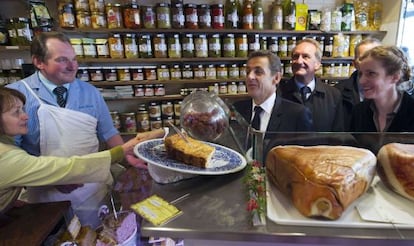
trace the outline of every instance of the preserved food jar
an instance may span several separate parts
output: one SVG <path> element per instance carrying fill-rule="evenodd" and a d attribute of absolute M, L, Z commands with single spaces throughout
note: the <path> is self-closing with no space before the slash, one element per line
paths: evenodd
<path fill-rule="evenodd" d="M 122 21 L 121 8 L 120 4 L 114 3 L 116 4 L 107 3 L 105 7 L 106 14 L 107 18 L 107 25 L 109 29 L 119 28 L 123 28 Z"/>
<path fill-rule="evenodd" d="M 144 28 L 150 29 L 154 29 L 156 26 L 156 15 L 154 10 L 152 6 L 141 6 L 141 11 L 142 21 Z"/>
<path fill-rule="evenodd" d="M 134 88 L 134 96 L 137 97 L 141 97 L 145 96 L 144 85 L 140 84 L 139 85 L 135 85 Z"/>
<path fill-rule="evenodd" d="M 157 69 L 157 74 L 158 80 L 168 80 L 170 79 L 170 75 L 169 70 L 167 66 L 168 65 L 160 65 Z"/>
<path fill-rule="evenodd" d="M 156 34 L 156 35 L 153 40 L 154 48 L 154 57 L 157 58 L 166 58 L 168 57 L 167 52 L 167 44 L 166 39 L 164 34 Z"/>
<path fill-rule="evenodd" d="M 171 12 L 172 18 L 171 24 L 172 28 L 183 28 L 185 23 L 184 8 L 182 3 L 174 3 L 176 4 L 172 4 Z"/>
<path fill-rule="evenodd" d="M 255 0 L 253 4 L 253 29 L 257 30 L 261 30 L 264 29 L 264 15 L 263 4 L 261 0 Z"/>
<path fill-rule="evenodd" d="M 131 112 L 127 112 L 129 113 L 122 113 L 120 114 L 120 118 L 122 129 L 124 132 L 129 133 L 135 133 L 137 129 L 136 128 L 136 118 L 135 113 Z"/>
<path fill-rule="evenodd" d="M 223 4 L 214 4 L 216 5 L 212 5 L 211 9 L 212 17 L 211 16 L 212 22 L 212 28 L 217 29 L 223 29 L 224 27 L 225 20 L 224 17 L 224 11 Z"/>
<path fill-rule="evenodd" d="M 236 56 L 239 57 L 247 57 L 248 53 L 248 42 L 247 35 L 245 34 L 239 34 L 241 35 L 237 35 L 236 40 Z"/>
<path fill-rule="evenodd" d="M 256 51 L 260 49 L 260 38 L 259 34 L 253 34 L 248 36 L 249 49 L 249 53 L 255 51 Z"/>
<path fill-rule="evenodd" d="M 75 0 L 74 2 L 76 11 L 78 12 L 79 11 L 90 11 L 89 4 L 88 0 Z"/>
<path fill-rule="evenodd" d="M 78 38 L 72 38 L 71 37 L 70 42 L 74 50 L 76 55 L 78 58 L 82 58 L 84 55 L 84 53 L 82 43 L 82 39 Z"/>
<path fill-rule="evenodd" d="M 325 44 L 324 49 L 323 56 L 328 57 L 332 57 L 333 49 L 333 38 L 331 35 L 330 37 L 325 39 Z"/>
<path fill-rule="evenodd" d="M 262 50 L 266 50 L 268 49 L 267 38 L 268 37 L 260 37 L 260 49 Z"/>
<path fill-rule="evenodd" d="M 147 84 L 143 87 L 145 88 L 144 91 L 144 96 L 150 97 L 155 95 L 154 92 L 154 85 L 150 84 Z M 149 108 L 150 110 L 151 113 L 151 107 Z"/>
<path fill-rule="evenodd" d="M 144 66 L 144 74 L 145 80 L 157 80 L 157 74 L 156 70 L 157 70 L 156 66 Z"/>
<path fill-rule="evenodd" d="M 90 11 L 104 12 L 105 10 L 105 5 L 104 0 L 89 0 L 89 3 Z"/>
<path fill-rule="evenodd" d="M 211 57 L 220 57 L 221 55 L 221 44 L 220 35 L 218 34 L 213 34 L 209 37 L 208 42 L 208 56 Z"/>
<path fill-rule="evenodd" d="M 103 81 L 104 79 L 104 75 L 102 71 L 102 67 L 90 67 L 89 70 L 90 81 L 94 82 Z"/>
<path fill-rule="evenodd" d="M 375 0 L 371 2 L 369 9 L 369 17 L 368 21 L 369 25 L 369 29 L 375 31 L 379 30 L 381 26 L 382 22 L 382 13 L 383 9 L 382 2 L 379 1 L 379 0 Z"/>
<path fill-rule="evenodd" d="M 180 80 L 182 78 L 180 65 L 176 64 L 172 66 L 170 66 L 170 72 L 171 80 Z"/>
<path fill-rule="evenodd" d="M 225 64 L 221 64 L 216 68 L 217 74 L 217 79 L 228 79 L 228 70 Z"/>
<path fill-rule="evenodd" d="M 239 77 L 239 68 L 237 64 L 231 64 L 228 70 L 228 77 L 231 79 L 238 79 Z"/>
<path fill-rule="evenodd" d="M 15 26 L 14 20 L 11 18 L 7 20 L 7 22 L 6 26 L 8 34 L 9 40 L 10 45 L 19 45 L 17 37 L 17 32 Z"/>
<path fill-rule="evenodd" d="M 201 34 L 197 36 L 194 41 L 195 45 L 195 56 L 199 58 L 203 58 L 208 57 L 208 43 L 207 38 L 205 34 Z"/>
<path fill-rule="evenodd" d="M 150 129 L 149 118 L 149 114 L 146 108 L 145 104 L 138 106 L 138 111 L 136 115 L 137 129 L 138 132 L 142 132 L 149 131 Z"/>
<path fill-rule="evenodd" d="M 162 128 L 162 122 L 161 117 L 157 117 L 153 118 L 150 118 L 150 129 L 153 130 L 159 129 Z"/>
<path fill-rule="evenodd" d="M 287 57 L 288 47 L 287 38 L 288 37 L 284 36 L 279 39 L 279 46 L 278 44 L 279 48 L 278 55 L 280 57 Z"/>
<path fill-rule="evenodd" d="M 182 75 L 183 79 L 193 79 L 194 75 L 193 77 L 193 70 L 191 66 L 192 65 L 186 64 L 185 64 L 182 71 Z"/>
<path fill-rule="evenodd" d="M 217 79 L 217 74 L 216 69 L 214 64 L 209 64 L 206 69 L 206 79 Z"/>
<path fill-rule="evenodd" d="M 175 101 L 174 104 L 174 115 L 176 116 L 180 116 L 181 110 L 182 101 L 181 100 L 179 101 Z"/>
<path fill-rule="evenodd" d="M 79 67 L 77 73 L 77 77 L 79 80 L 86 81 L 86 82 L 90 80 L 89 75 L 88 69 L 85 67 Z"/>
<path fill-rule="evenodd" d="M 235 29 L 239 28 L 241 22 L 239 12 L 239 1 L 237 0 L 226 0 L 225 9 L 225 27 L 229 29 Z"/>
<path fill-rule="evenodd" d="M 163 101 L 161 104 L 161 111 L 162 117 L 169 116 L 173 116 L 174 114 L 174 106 L 172 102 L 170 101 Z"/>
<path fill-rule="evenodd" d="M 95 40 L 91 38 L 82 38 L 83 51 L 84 57 L 89 58 L 95 58 L 97 57 L 97 53 L 96 49 Z"/>
<path fill-rule="evenodd" d="M 293 56 L 292 55 L 293 50 L 296 45 L 296 37 L 290 37 L 288 40 L 288 47 L 287 56 L 289 57 Z"/>
<path fill-rule="evenodd" d="M 249 29 L 249 30 L 253 29 L 253 5 L 252 0 L 245 0 L 243 1 L 242 16 L 242 28 L 245 29 Z"/>
<path fill-rule="evenodd" d="M 271 37 L 270 38 L 270 39 L 268 43 L 268 47 L 270 51 L 276 54 L 278 54 L 279 49 L 278 44 L 279 40 L 278 42 L 278 37 L 273 36 Z"/>
<path fill-rule="evenodd" d="M 114 67 L 103 67 L 103 70 L 105 81 L 116 81 L 118 80 L 117 75 L 117 69 Z"/>
<path fill-rule="evenodd" d="M 189 3 L 184 5 L 185 23 L 185 28 L 193 29 L 197 29 L 198 27 L 198 21 L 197 6 L 194 4 Z"/>
<path fill-rule="evenodd" d="M 146 34 L 145 35 L 141 35 L 138 39 L 139 49 L 139 56 L 142 58 L 152 58 L 153 56 L 153 52 L 151 42 L 151 36 Z"/>
<path fill-rule="evenodd" d="M 240 93 L 246 93 L 246 87 L 244 82 L 239 82 L 238 85 L 237 92 Z"/>
<path fill-rule="evenodd" d="M 247 64 L 245 63 L 243 64 L 239 67 L 239 74 L 240 78 L 244 78 L 242 79 L 246 78 L 247 74 L 246 67 L 247 69 Z"/>
<path fill-rule="evenodd" d="M 228 92 L 227 82 L 223 82 L 219 83 L 219 94 L 227 94 Z"/>
<path fill-rule="evenodd" d="M 159 28 L 166 29 L 171 28 L 171 14 L 170 5 L 166 3 L 158 3 L 156 7 L 156 19 L 157 27 Z"/>
<path fill-rule="evenodd" d="M 224 38 L 223 39 L 223 57 L 235 57 L 235 43 L 234 34 L 226 34 Z"/>
<path fill-rule="evenodd" d="M 121 38 L 120 34 L 113 34 L 108 38 L 110 58 L 123 58 L 124 56 L 124 47 L 123 47 Z"/>
<path fill-rule="evenodd" d="M 201 4 L 197 6 L 198 24 L 199 28 L 211 28 L 211 15 L 210 6 L 207 4 Z"/>
<path fill-rule="evenodd" d="M 342 13 L 339 8 L 334 10 L 333 10 L 331 14 L 331 28 L 330 26 L 331 31 L 341 31 Z"/>
<path fill-rule="evenodd" d="M 116 111 L 111 111 L 110 113 L 113 123 L 113 125 L 119 132 L 120 128 L 120 122 L 119 113 Z"/>
<path fill-rule="evenodd" d="M 285 8 L 283 9 L 284 17 L 284 29 L 287 30 L 295 30 L 296 24 L 296 5 L 295 0 L 290 0 L 285 4 Z"/>
<path fill-rule="evenodd" d="M 87 28 L 91 27 L 91 20 L 90 13 L 85 11 L 78 11 L 76 15 L 76 23 L 78 28 Z"/>
<path fill-rule="evenodd" d="M 138 47 L 136 41 L 135 34 L 133 33 L 129 33 L 125 34 L 123 39 L 125 54 L 125 58 L 138 58 Z"/>
<path fill-rule="evenodd" d="M 228 84 L 228 86 L 227 90 L 228 94 L 237 94 L 237 90 L 238 86 L 237 86 L 236 82 L 230 82 L 232 83 Z"/>
<path fill-rule="evenodd" d="M 62 2 L 59 4 L 58 11 L 59 9 L 59 19 L 60 27 L 65 28 L 73 28 L 76 26 L 75 19 L 75 15 L 73 5 L 72 3 Z"/>
<path fill-rule="evenodd" d="M 122 12 L 123 12 L 123 16 L 124 26 L 127 28 L 134 29 L 141 28 L 141 22 L 140 9 L 137 3 L 132 3 L 131 4 L 125 5 Z"/>
<path fill-rule="evenodd" d="M 165 89 L 163 84 L 156 84 L 154 87 L 154 95 L 157 96 L 164 96 L 165 94 Z"/>
<path fill-rule="evenodd" d="M 131 79 L 130 71 L 128 67 L 118 67 L 117 72 L 118 77 L 119 81 L 130 81 Z"/>
<path fill-rule="evenodd" d="M 131 77 L 133 81 L 140 81 L 144 80 L 144 75 L 143 68 L 139 66 L 134 66 L 130 68 Z"/>
<path fill-rule="evenodd" d="M 179 34 L 174 34 L 168 37 L 168 54 L 169 58 L 181 58 L 182 55 L 181 50 L 181 46 L 180 41 Z"/>
<path fill-rule="evenodd" d="M 205 79 L 205 69 L 203 65 L 201 64 L 197 65 L 193 70 L 194 70 L 194 79 Z"/>
<path fill-rule="evenodd" d="M 148 108 L 150 118 L 162 117 L 161 116 L 161 107 L 159 102 L 150 102 Z"/>
<path fill-rule="evenodd" d="M 273 3 L 271 12 L 272 14 L 272 29 L 275 30 L 282 30 L 283 28 L 283 13 L 282 0 L 277 0 Z"/>
<path fill-rule="evenodd" d="M 105 16 L 103 12 L 101 12 L 93 11 L 91 17 L 91 24 L 92 28 L 97 29 L 102 28 L 106 28 L 107 25 Z"/>
<path fill-rule="evenodd" d="M 96 40 L 95 38 L 95 42 L 97 53 L 98 58 L 105 58 L 110 57 L 109 49 L 108 44 L 108 40 L 106 39 L 97 38 Z"/>
<path fill-rule="evenodd" d="M 193 34 L 184 34 L 181 40 L 182 40 L 182 56 L 186 58 L 190 58 L 195 56 L 195 47 L 193 38 Z"/>

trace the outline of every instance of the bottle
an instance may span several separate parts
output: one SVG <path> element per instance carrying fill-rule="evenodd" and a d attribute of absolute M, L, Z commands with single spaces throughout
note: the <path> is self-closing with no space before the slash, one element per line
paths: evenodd
<path fill-rule="evenodd" d="M 356 30 L 361 31 L 365 31 L 369 29 L 368 17 L 369 15 L 369 0 L 363 0 L 359 1 L 355 1 L 354 3 L 355 13 L 355 18 Z"/>
<path fill-rule="evenodd" d="M 253 28 L 256 30 L 260 30 L 264 29 L 264 13 L 262 0 L 255 0 L 253 6 Z"/>
<path fill-rule="evenodd" d="M 275 30 L 282 30 L 283 28 L 283 8 L 281 2 L 281 0 L 275 0 L 272 7 L 272 29 Z"/>
<path fill-rule="evenodd" d="M 253 4 L 251 0 L 244 0 L 242 11 L 242 28 L 250 30 L 253 29 Z"/>
<path fill-rule="evenodd" d="M 370 30 L 379 30 L 382 23 L 382 5 L 380 1 L 378 0 L 373 0 L 369 8 L 369 24 Z"/>
<path fill-rule="evenodd" d="M 229 29 L 236 29 L 238 28 L 240 24 L 239 11 L 239 1 L 237 0 L 226 0 L 225 9 L 225 27 Z"/>
<path fill-rule="evenodd" d="M 285 1 L 284 12 L 284 29 L 289 30 L 295 30 L 296 24 L 296 5 L 295 0 Z"/>

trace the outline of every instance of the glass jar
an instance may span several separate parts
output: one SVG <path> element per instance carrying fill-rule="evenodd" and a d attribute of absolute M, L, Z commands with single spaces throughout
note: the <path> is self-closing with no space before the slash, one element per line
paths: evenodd
<path fill-rule="evenodd" d="M 74 28 L 76 27 L 75 16 L 74 8 L 72 3 L 62 2 L 60 2 L 58 7 L 59 15 L 59 21 L 60 27 L 65 28 Z"/>
<path fill-rule="evenodd" d="M 223 29 L 224 27 L 224 9 L 223 4 L 213 4 L 211 8 L 212 18 L 211 16 L 212 22 L 212 28 L 217 29 Z"/>
<path fill-rule="evenodd" d="M 109 51 L 111 59 L 112 58 L 118 58 L 116 59 L 124 58 L 124 48 L 122 44 L 121 35 L 119 34 L 112 34 L 108 39 L 109 47 Z"/>
<path fill-rule="evenodd" d="M 170 74 L 171 80 L 178 80 L 182 79 L 182 75 L 180 65 L 176 64 L 171 66 L 170 67 Z"/>
<path fill-rule="evenodd" d="M 82 39 L 78 38 L 72 38 L 71 37 L 70 42 L 74 50 L 76 55 L 78 58 L 82 58 L 84 55 L 84 53 L 82 45 Z"/>
<path fill-rule="evenodd" d="M 208 40 L 208 56 L 211 57 L 220 57 L 221 55 L 221 44 L 220 35 L 218 34 L 212 34 Z"/>
<path fill-rule="evenodd" d="M 117 69 L 114 67 L 103 67 L 103 70 L 105 81 L 116 81 L 118 80 L 117 73 Z"/>
<path fill-rule="evenodd" d="M 225 64 L 221 64 L 216 68 L 217 74 L 217 79 L 228 79 L 228 70 L 226 65 Z"/>
<path fill-rule="evenodd" d="M 97 57 L 97 53 L 96 49 L 95 40 L 91 38 L 82 38 L 82 42 L 84 57 L 87 58 L 95 58 Z"/>
<path fill-rule="evenodd" d="M 270 38 L 268 42 L 268 49 L 275 54 L 278 54 L 279 49 L 278 42 L 278 37 L 273 37 L 275 36 L 271 37 Z"/>
<path fill-rule="evenodd" d="M 194 79 L 203 79 L 204 81 L 205 77 L 205 69 L 203 65 L 201 64 L 200 64 L 193 68 L 194 74 Z"/>
<path fill-rule="evenodd" d="M 144 74 L 145 80 L 157 80 L 157 71 L 156 73 L 157 67 L 155 66 L 144 66 L 143 71 L 144 69 Z"/>
<path fill-rule="evenodd" d="M 137 97 L 141 97 L 145 96 L 145 94 L 144 85 L 140 84 L 138 85 L 134 85 L 134 96 Z"/>
<path fill-rule="evenodd" d="M 156 34 L 156 35 L 153 40 L 154 48 L 154 57 L 157 58 L 166 58 L 168 57 L 167 50 L 167 44 L 165 36 L 165 34 Z"/>
<path fill-rule="evenodd" d="M 108 40 L 104 38 L 99 38 L 95 39 L 95 42 L 97 53 L 98 58 L 106 58 L 110 57 L 108 42 Z"/>
<path fill-rule="evenodd" d="M 116 3 L 115 4 L 109 3 L 107 3 L 105 7 L 105 10 L 107 18 L 107 25 L 109 29 L 120 28 L 124 27 L 123 26 L 122 21 L 121 8 L 120 4 Z"/>
<path fill-rule="evenodd" d="M 174 28 L 184 28 L 185 19 L 184 12 L 184 8 L 182 3 L 174 3 L 176 4 L 172 4 L 171 11 L 172 20 L 171 21 L 171 27 Z"/>
<path fill-rule="evenodd" d="M 158 80 L 170 80 L 170 75 L 169 70 L 167 65 L 160 65 L 157 69 L 157 74 Z"/>
<path fill-rule="evenodd" d="M 181 58 L 182 55 L 181 50 L 181 46 L 180 41 L 179 34 L 174 34 L 168 37 L 168 54 L 169 58 Z"/>
<path fill-rule="evenodd" d="M 255 0 L 253 4 L 253 29 L 258 30 L 263 30 L 264 28 L 264 12 L 262 0 Z"/>
<path fill-rule="evenodd" d="M 296 45 L 296 37 L 290 37 L 288 40 L 288 47 L 287 56 L 289 57 L 293 56 L 292 55 L 293 50 Z"/>
<path fill-rule="evenodd" d="M 234 34 L 226 34 L 224 38 L 223 39 L 223 43 L 222 48 L 223 46 L 223 57 L 235 57 L 235 43 Z"/>
<path fill-rule="evenodd" d="M 153 56 L 153 52 L 151 42 L 151 35 L 150 35 L 144 34 L 146 35 L 142 35 L 138 38 L 139 52 L 139 57 L 144 58 L 152 58 Z"/>
<path fill-rule="evenodd" d="M 201 28 L 211 28 L 211 15 L 210 6 L 207 4 L 201 4 L 197 6 L 198 23 L 198 27 Z"/>
<path fill-rule="evenodd" d="M 129 67 L 118 67 L 117 72 L 118 77 L 119 81 L 130 81 L 131 79 L 131 77 Z"/>
<path fill-rule="evenodd" d="M 241 22 L 239 14 L 239 1 L 237 0 L 226 0 L 225 11 L 225 27 L 229 29 L 235 29 L 239 28 Z"/>
<path fill-rule="evenodd" d="M 125 5 L 122 12 L 123 12 L 123 19 L 125 28 L 136 29 L 141 28 L 141 21 L 140 10 L 139 5 L 135 3 L 130 3 L 132 4 Z"/>
<path fill-rule="evenodd" d="M 231 79 L 238 79 L 239 77 L 239 69 L 238 64 L 231 64 L 229 68 L 228 69 L 228 77 Z"/>
<path fill-rule="evenodd" d="M 156 14 L 152 6 L 141 6 L 141 13 L 142 21 L 144 28 L 148 29 L 152 29 L 156 28 Z"/>
<path fill-rule="evenodd" d="M 217 75 L 216 68 L 214 64 L 209 64 L 206 68 L 206 79 L 208 79 L 212 80 L 217 79 Z"/>
<path fill-rule="evenodd" d="M 199 58 L 203 58 L 208 57 L 208 43 L 207 38 L 205 34 L 201 34 L 197 36 L 194 41 L 195 45 L 195 56 Z"/>
<path fill-rule="evenodd" d="M 19 45 L 17 37 L 17 32 L 15 26 L 14 20 L 11 18 L 7 20 L 7 22 L 6 26 L 8 34 L 9 40 L 10 45 L 17 46 L 15 45 Z"/>
<path fill-rule="evenodd" d="M 89 0 L 89 3 L 90 11 L 104 12 L 105 10 L 105 4 L 104 0 Z"/>
<path fill-rule="evenodd" d="M 237 91 L 238 87 L 236 83 L 237 82 L 232 82 L 228 84 L 227 93 L 229 94 L 233 94 L 231 95 L 237 94 Z"/>
<path fill-rule="evenodd" d="M 140 81 L 144 80 L 144 75 L 143 68 L 139 66 L 134 66 L 130 68 L 131 77 L 133 81 Z"/>
<path fill-rule="evenodd" d="M 247 91 L 246 92 L 246 87 L 244 82 L 240 82 L 238 83 L 237 92 L 240 93 L 246 93 Z"/>
<path fill-rule="evenodd" d="M 174 114 L 174 106 L 172 102 L 170 101 L 163 101 L 161 104 L 161 111 L 162 117 L 171 116 L 175 115 Z"/>
<path fill-rule="evenodd" d="M 149 97 L 156 95 L 154 93 L 154 85 L 152 84 L 146 84 L 144 87 L 144 96 Z M 150 111 L 151 113 L 151 110 L 149 107 Z"/>
<path fill-rule="evenodd" d="M 89 67 L 89 71 L 90 81 L 94 82 L 103 81 L 104 79 L 104 75 L 102 69 L 102 67 Z"/>
<path fill-rule="evenodd" d="M 91 24 L 92 28 L 97 29 L 102 28 L 106 28 L 107 24 L 105 16 L 106 15 L 102 12 L 93 11 L 91 17 Z"/>
<path fill-rule="evenodd" d="M 85 67 L 79 67 L 77 73 L 77 78 L 80 80 L 87 82 L 90 80 L 89 73 L 88 69 Z"/>
<path fill-rule="evenodd" d="M 264 37 L 260 37 L 260 42 L 259 40 L 260 44 L 260 50 L 266 50 L 268 49 L 267 38 L 267 37 L 262 36 Z"/>
<path fill-rule="evenodd" d="M 156 20 L 157 26 L 158 28 L 167 29 L 171 28 L 171 14 L 170 5 L 166 3 L 158 3 L 156 7 Z"/>
<path fill-rule="evenodd" d="M 223 82 L 219 83 L 219 94 L 227 94 L 228 92 L 227 82 Z"/>
<path fill-rule="evenodd" d="M 91 21 L 90 12 L 84 11 L 80 11 L 76 13 L 76 23 L 78 28 L 87 28 L 91 27 Z"/>
<path fill-rule="evenodd" d="M 247 35 L 245 34 L 241 34 L 236 37 L 236 56 L 239 57 L 247 57 L 248 53 L 248 42 Z"/>
<path fill-rule="evenodd" d="M 184 8 L 185 20 L 185 28 L 192 29 L 197 29 L 198 27 L 198 20 L 197 7 L 195 4 L 189 3 L 190 4 L 185 4 Z"/>
<path fill-rule="evenodd" d="M 138 107 L 138 111 L 136 115 L 137 129 L 138 132 L 142 132 L 149 131 L 150 129 L 149 118 L 149 114 L 144 104 Z"/>
<path fill-rule="evenodd" d="M 111 111 L 110 114 L 112 119 L 113 125 L 118 131 L 121 129 L 120 120 L 119 113 L 116 111 Z"/>
<path fill-rule="evenodd" d="M 193 34 L 184 34 L 181 40 L 182 42 L 182 56 L 186 58 L 190 58 L 195 56 L 195 47 L 193 38 Z"/>
<path fill-rule="evenodd" d="M 247 75 L 247 69 L 246 71 L 247 65 L 245 62 L 244 64 L 242 64 L 239 68 L 239 77 L 243 79 L 245 79 Z"/>
<path fill-rule="evenodd" d="M 129 113 L 121 113 L 120 116 L 120 120 L 122 128 L 123 131 L 127 133 L 135 133 L 137 129 L 136 128 L 136 118 L 135 113 L 131 112 L 127 112 Z"/>
<path fill-rule="evenodd" d="M 193 74 L 193 70 L 191 66 L 192 65 L 186 64 L 185 64 L 182 71 L 182 75 L 183 79 L 192 79 L 194 78 Z"/>
<path fill-rule="evenodd" d="M 162 117 L 161 116 L 161 107 L 159 102 L 150 102 L 148 108 L 150 118 Z"/>
<path fill-rule="evenodd" d="M 163 84 L 156 84 L 154 87 L 154 95 L 157 96 L 165 96 L 165 89 Z"/>
<path fill-rule="evenodd" d="M 252 0 L 245 0 L 243 1 L 242 16 L 242 28 L 250 30 L 253 29 L 253 5 Z"/>
<path fill-rule="evenodd" d="M 253 35 L 249 35 L 248 38 L 249 53 L 255 51 L 259 50 L 260 48 L 260 38 L 259 34 L 251 34 Z"/>
<path fill-rule="evenodd" d="M 279 41 L 278 48 L 279 46 L 278 56 L 281 57 L 287 57 L 288 47 L 287 38 L 288 37 L 284 36 L 280 38 Z"/>
<path fill-rule="evenodd" d="M 138 58 L 138 47 L 136 41 L 135 34 L 133 33 L 128 33 L 124 35 L 123 40 L 124 47 L 125 53 L 125 58 Z"/>

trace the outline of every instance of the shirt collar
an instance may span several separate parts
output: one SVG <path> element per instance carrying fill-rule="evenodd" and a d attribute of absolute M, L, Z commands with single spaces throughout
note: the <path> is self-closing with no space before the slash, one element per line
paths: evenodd
<path fill-rule="evenodd" d="M 53 95 L 53 91 L 58 85 L 55 84 L 49 80 L 40 72 L 38 72 L 38 75 L 41 82 Z M 64 87 L 69 90 L 70 84 L 71 83 L 67 83 L 63 84 Z"/>
<path fill-rule="evenodd" d="M 253 110 L 255 106 L 260 106 L 265 112 L 270 114 L 273 108 L 276 97 L 276 93 L 274 92 L 271 96 L 266 99 L 261 105 L 256 105 L 252 99 L 253 106 L 252 108 Z"/>
<path fill-rule="evenodd" d="M 300 82 L 295 79 L 295 82 L 297 86 L 299 89 L 299 91 L 302 87 L 307 86 L 311 89 L 312 93 L 315 89 L 316 84 L 315 79 L 313 79 L 306 85 L 302 82 Z"/>

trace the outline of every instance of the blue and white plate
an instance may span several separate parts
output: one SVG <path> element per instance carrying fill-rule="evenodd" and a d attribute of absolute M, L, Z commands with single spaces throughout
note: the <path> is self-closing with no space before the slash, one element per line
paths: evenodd
<path fill-rule="evenodd" d="M 135 155 L 147 162 L 164 168 L 176 171 L 186 173 L 206 175 L 216 175 L 233 173 L 242 170 L 246 165 L 246 160 L 242 155 L 235 151 L 224 146 L 212 143 L 206 142 L 205 143 L 217 148 L 211 160 L 210 167 L 208 168 L 202 168 L 189 165 L 183 163 L 172 159 L 168 157 L 164 147 L 164 143 L 163 139 L 151 139 L 137 144 L 134 148 Z"/>

